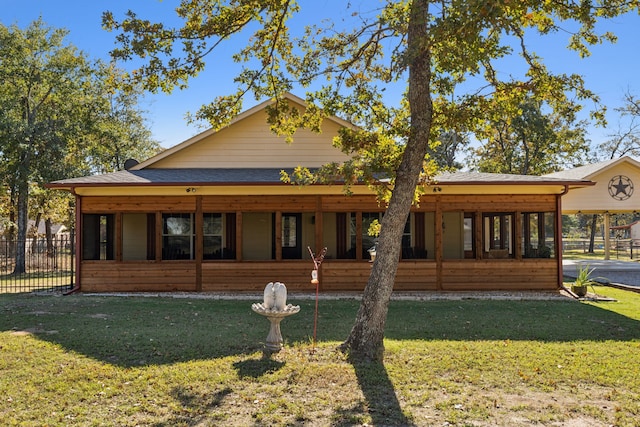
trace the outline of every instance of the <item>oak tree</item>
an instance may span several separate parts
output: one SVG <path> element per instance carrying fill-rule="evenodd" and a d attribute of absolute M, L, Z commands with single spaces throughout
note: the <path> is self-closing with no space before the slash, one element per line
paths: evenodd
<path fill-rule="evenodd" d="M 425 160 L 431 142 L 444 132 L 473 132 L 483 128 L 488 111 L 516 114 L 523 101 L 529 98 L 545 103 L 552 111 L 578 110 L 583 99 L 597 99 L 579 75 L 553 74 L 528 46 L 527 38 L 559 32 L 565 26 L 569 35 L 568 48 L 587 56 L 589 45 L 615 39 L 611 33 L 598 34 L 594 28 L 599 19 L 611 18 L 638 8 L 638 1 L 606 0 L 591 1 L 439 0 L 387 0 L 375 4 L 342 2 L 343 13 L 332 9 L 330 19 L 314 21 L 293 33 L 300 26 L 296 19 L 312 4 L 293 0 L 182 0 L 176 10 L 178 25 L 147 21 L 131 11 L 119 20 L 110 12 L 103 14 L 103 26 L 117 32 L 118 47 L 111 53 L 119 60 L 143 60 L 129 75 L 129 81 L 154 91 L 185 87 L 215 57 L 218 48 L 230 40 L 242 45 L 231 59 L 244 65 L 235 80 L 237 89 L 201 107 L 192 117 L 207 120 L 217 129 L 241 111 L 241 99 L 249 92 L 257 99 L 274 98 L 270 119 L 274 131 L 290 136 L 301 125 L 315 130 L 325 116 L 336 113 L 360 128 L 341 132 L 338 143 L 352 158 L 343 165 L 331 165 L 317 175 L 301 169 L 292 179 L 307 183 L 341 174 L 346 183 L 363 182 L 376 187 L 387 206 L 381 225 L 376 257 L 353 328 L 341 347 L 355 357 L 380 360 L 383 355 L 384 328 L 398 262 L 404 226 L 417 191 L 429 176 Z M 302 113 L 287 107 L 281 94 L 294 90 L 305 90 L 308 107 Z M 497 72 L 506 57 L 520 58 L 525 72 L 509 74 Z M 385 103 L 384 92 L 389 86 L 404 87 L 403 99 L 395 105 Z M 390 181 L 376 182 L 382 172 L 387 172 Z"/>
<path fill-rule="evenodd" d="M 1 184 L 9 194 L 9 230 L 15 223 L 17 248 L 14 274 L 25 273 L 25 253 L 31 183 L 42 184 L 51 181 L 89 173 L 98 170 L 112 169 L 113 166 L 104 167 L 105 162 L 121 164 L 131 154 L 153 155 L 159 150 L 159 145 L 150 141 L 150 133 L 136 107 L 136 98 L 129 92 L 120 95 L 109 82 L 115 77 L 103 63 L 93 62 L 74 46 L 65 42 L 68 30 L 49 27 L 39 18 L 23 29 L 15 25 L 8 27 L 0 24 L 0 160 Z M 118 161 L 113 161 L 114 154 L 107 150 L 118 144 Z M 45 219 L 53 220 L 53 215 L 43 214 Z"/>

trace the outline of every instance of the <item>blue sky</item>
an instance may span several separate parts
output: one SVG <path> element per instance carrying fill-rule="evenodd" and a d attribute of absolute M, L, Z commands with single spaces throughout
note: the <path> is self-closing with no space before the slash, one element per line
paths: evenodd
<path fill-rule="evenodd" d="M 612 110 L 621 105 L 624 94 L 628 91 L 640 97 L 640 57 L 637 44 L 640 39 L 640 17 L 635 14 L 614 19 L 598 28 L 614 32 L 620 38 L 616 44 L 593 47 L 591 57 L 581 60 L 576 54 L 565 49 L 569 35 L 561 34 L 537 40 L 532 46 L 552 71 L 583 74 L 588 87 L 599 95 L 604 105 L 609 108 L 607 128 L 590 128 L 590 138 L 595 145 L 619 128 L 619 115 Z M 40 16 L 49 26 L 67 28 L 70 32 L 66 40 L 85 52 L 92 58 L 108 59 L 108 53 L 114 46 L 115 34 L 104 31 L 101 27 L 102 11 L 111 10 L 117 18 L 122 18 L 127 9 L 132 9 L 141 17 L 166 22 L 172 15 L 178 0 L 1 0 L 0 22 L 5 25 L 17 24 L 22 29 Z M 147 96 L 143 107 L 147 111 L 154 137 L 165 147 L 172 147 L 202 130 L 193 125 L 188 126 L 184 118 L 188 111 L 195 112 L 201 104 L 208 102 L 217 96 L 233 92 L 233 74 L 239 68 L 231 61 L 231 49 L 219 52 L 217 56 L 208 60 L 206 70 L 196 79 L 191 81 L 188 89 L 167 95 L 163 94 Z M 349 19 L 340 13 L 345 0 L 301 0 L 303 13 L 314 19 L 323 16 L 339 19 Z M 377 2 L 369 0 L 351 0 L 352 4 L 360 4 L 363 11 L 377 7 Z M 396 102 L 403 87 L 390 91 L 389 102 Z M 509 73 L 513 70 L 501 69 L 501 73 Z M 245 109 L 254 104 L 248 103 Z"/>

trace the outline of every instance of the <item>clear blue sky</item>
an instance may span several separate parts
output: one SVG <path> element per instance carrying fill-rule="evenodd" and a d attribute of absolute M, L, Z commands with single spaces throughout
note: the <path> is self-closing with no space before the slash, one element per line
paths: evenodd
<path fill-rule="evenodd" d="M 581 60 L 576 53 L 565 50 L 569 35 L 561 34 L 538 40 L 533 47 L 552 71 L 583 74 L 589 88 L 598 94 L 603 102 L 610 110 L 608 114 L 609 125 L 607 129 L 596 128 L 590 129 L 590 138 L 595 145 L 617 130 L 619 123 L 618 114 L 612 110 L 621 105 L 624 94 L 628 91 L 640 97 L 640 58 L 638 46 L 640 39 L 640 17 L 635 14 L 611 20 L 601 28 L 614 32 L 619 38 L 617 44 L 593 47 L 591 57 Z M 104 31 L 101 27 L 102 11 L 111 10 L 117 18 L 122 18 L 127 9 L 132 9 L 141 17 L 165 22 L 173 17 L 173 9 L 179 2 L 174 0 L 1 0 L 0 22 L 5 25 L 17 24 L 22 29 L 40 16 L 49 26 L 67 28 L 70 32 L 66 41 L 86 52 L 91 58 L 108 59 L 108 53 L 114 46 L 115 34 Z M 230 50 L 219 52 L 216 57 L 208 60 L 205 72 L 191 82 L 188 90 L 176 91 L 169 95 L 164 94 L 148 96 L 143 107 L 147 111 L 154 137 L 165 147 L 172 147 L 202 130 L 187 124 L 183 117 L 188 111 L 195 112 L 199 106 L 219 95 L 227 94 L 233 91 L 233 75 L 237 67 L 230 58 Z M 303 11 L 316 22 L 319 16 L 342 19 L 341 10 L 345 0 L 301 0 Z M 350 1 L 359 4 L 362 10 L 376 7 L 377 3 L 370 0 Z M 397 102 L 397 94 L 404 88 L 400 87 L 390 98 L 388 102 Z M 508 74 L 512 71 L 502 68 L 501 72 Z"/>

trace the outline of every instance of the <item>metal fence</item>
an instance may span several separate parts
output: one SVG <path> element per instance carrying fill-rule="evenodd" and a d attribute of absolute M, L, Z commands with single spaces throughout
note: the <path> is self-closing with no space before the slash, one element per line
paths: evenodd
<path fill-rule="evenodd" d="M 31 292 L 35 291 L 46 292 L 62 292 L 72 289 L 74 285 L 74 261 L 75 253 L 73 241 L 69 236 L 59 236 L 48 242 L 43 238 L 29 239 L 22 244 L 16 240 L 0 238 L 0 293 Z M 24 246 L 24 272 L 21 272 L 23 266 L 16 266 L 16 254 L 21 251 Z"/>

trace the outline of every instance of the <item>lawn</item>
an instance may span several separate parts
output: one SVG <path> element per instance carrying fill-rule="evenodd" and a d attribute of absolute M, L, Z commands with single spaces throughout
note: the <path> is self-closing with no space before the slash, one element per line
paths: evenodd
<path fill-rule="evenodd" d="M 467 300 L 391 301 L 386 332 L 384 365 L 352 363 L 334 349 L 348 334 L 359 303 L 353 300 L 320 300 L 316 347 L 312 344 L 314 300 L 288 301 L 301 306 L 301 312 L 282 321 L 285 349 L 267 358 L 260 352 L 268 331 L 268 322 L 250 310 L 251 301 L 184 298 L 72 296 L 0 295 L 0 415 L 3 425 L 38 426 L 350 426 L 354 425 L 479 426 L 543 425 L 548 426 L 640 426 L 640 294 L 596 286 L 596 292 L 616 298 L 618 302 Z"/>

